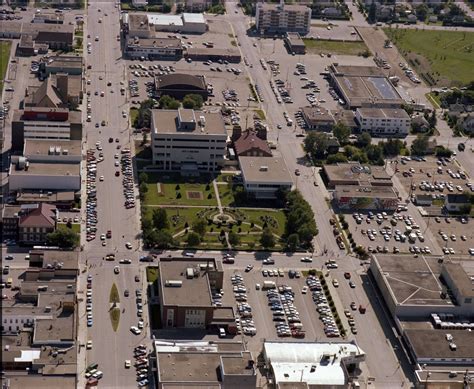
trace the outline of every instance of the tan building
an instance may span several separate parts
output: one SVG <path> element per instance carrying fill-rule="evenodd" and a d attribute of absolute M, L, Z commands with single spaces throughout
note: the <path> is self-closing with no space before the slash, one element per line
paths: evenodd
<path fill-rule="evenodd" d="M 261 3 L 257 3 L 255 21 L 256 19 L 256 28 L 259 33 L 264 34 L 268 34 L 294 32 L 304 35 L 310 32 L 311 20 L 311 8 L 303 5 L 292 5 L 294 4 L 285 5 L 283 0 L 279 4 Z"/>
<path fill-rule="evenodd" d="M 152 110 L 151 121 L 151 137 L 153 157 L 153 164 L 159 169 L 165 171 L 179 171 L 185 174 L 199 174 L 199 172 L 214 172 L 219 170 L 223 164 L 226 151 L 227 134 L 221 113 L 210 113 L 188 109 L 180 109 L 176 110 Z"/>
<path fill-rule="evenodd" d="M 36 244 L 45 244 L 47 234 L 55 231 L 56 227 L 57 211 L 55 207 L 51 205 L 42 203 L 44 204 L 39 204 L 27 206 L 23 206 L 18 225 L 19 233 L 19 242 L 23 244 L 27 244 L 31 245 Z"/>

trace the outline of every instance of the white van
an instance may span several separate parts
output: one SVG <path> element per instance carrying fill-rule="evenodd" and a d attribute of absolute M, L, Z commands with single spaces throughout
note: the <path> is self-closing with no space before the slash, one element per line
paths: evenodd
<path fill-rule="evenodd" d="M 220 327 L 219 330 L 219 336 L 220 338 L 224 338 L 226 337 L 226 333 L 224 328 Z"/>

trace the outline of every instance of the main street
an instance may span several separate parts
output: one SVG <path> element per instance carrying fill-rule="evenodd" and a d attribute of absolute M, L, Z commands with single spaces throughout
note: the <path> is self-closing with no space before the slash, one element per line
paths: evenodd
<path fill-rule="evenodd" d="M 133 149 L 129 130 L 128 119 L 122 117 L 122 110 L 129 111 L 126 97 L 120 94 L 121 80 L 126 86 L 125 65 L 121 58 L 120 42 L 116 37 L 120 32 L 119 11 L 112 1 L 91 3 L 88 8 L 84 37 L 84 53 L 88 43 L 91 42 L 91 54 L 85 54 L 86 65 L 92 67 L 86 71 L 86 79 L 91 80 L 86 90 L 90 91 L 92 113 L 90 122 L 85 122 L 87 148 L 96 150 L 97 155 L 96 142 L 100 141 L 105 160 L 97 164 L 97 239 L 84 243 L 84 249 L 81 256 L 81 269 L 87 269 L 80 277 L 79 340 L 82 345 L 89 340 L 93 340 L 93 349 L 87 352 L 87 362 L 84 358 L 84 349 L 80 352 L 78 369 L 80 381 L 79 388 L 83 386 L 85 364 L 99 363 L 99 369 L 105 374 L 101 380 L 101 387 L 110 388 L 130 388 L 136 385 L 134 369 L 124 369 L 124 359 L 132 359 L 134 345 L 139 344 L 147 335 L 147 330 L 137 337 L 130 332 L 130 325 L 137 325 L 138 320 L 135 303 L 135 288 L 146 290 L 146 282 L 144 269 L 138 270 L 139 207 L 125 210 L 122 182 L 122 174 L 117 178 L 114 173 L 120 170 L 120 166 L 116 168 L 114 154 L 122 152 L 117 147 Z M 120 296 L 121 315 L 117 332 L 113 332 L 109 312 L 109 296 L 113 282 L 117 286 Z M 93 296 L 93 326 L 87 329 L 85 314 L 85 294 L 86 278 L 89 273 L 93 276 L 92 286 Z M 113 266 L 117 265 L 119 260 L 130 257 L 132 265 L 120 265 L 120 274 L 114 274 Z M 101 245 L 100 235 L 108 230 L 112 230 L 112 238 L 107 240 L 106 248 Z M 115 253 L 116 261 L 112 264 L 104 262 L 103 257 L 108 253 Z M 131 242 L 134 249 L 128 250 L 125 246 L 125 242 Z M 144 322 L 148 322 L 146 304 L 144 308 Z M 82 198 L 85 206 L 86 193 L 84 189 Z M 85 242 L 84 225 L 81 240 Z M 141 278 L 138 283 L 134 279 L 137 274 Z M 124 296 L 125 289 L 129 290 L 129 297 Z M 104 182 L 99 181 L 99 176 L 104 176 Z M 114 138 L 113 142 L 109 143 L 109 137 Z M 99 124 L 105 120 L 105 127 Z"/>

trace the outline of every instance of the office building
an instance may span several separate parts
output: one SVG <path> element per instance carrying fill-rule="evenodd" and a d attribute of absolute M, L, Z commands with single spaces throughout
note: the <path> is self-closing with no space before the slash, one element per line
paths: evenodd
<path fill-rule="evenodd" d="M 125 51 L 126 56 L 133 59 L 138 59 L 142 57 L 150 60 L 167 59 L 181 59 L 183 52 L 183 48 L 180 40 L 176 38 L 142 38 L 132 37 L 127 40 Z"/>
<path fill-rule="evenodd" d="M 363 132 L 365 131 L 370 133 L 374 137 L 405 137 L 408 135 L 411 125 L 411 121 L 410 117 L 404 109 L 384 108 L 357 108 L 356 113 L 356 119 L 359 125 L 359 131 Z"/>
<path fill-rule="evenodd" d="M 210 113 L 188 109 L 180 109 L 176 110 L 152 110 L 151 117 L 151 136 L 153 164 L 160 170 L 167 171 L 179 171 L 183 174 L 198 174 L 202 172 L 214 172 L 219 170 L 223 164 L 226 151 L 227 134 L 223 118 L 220 112 Z"/>

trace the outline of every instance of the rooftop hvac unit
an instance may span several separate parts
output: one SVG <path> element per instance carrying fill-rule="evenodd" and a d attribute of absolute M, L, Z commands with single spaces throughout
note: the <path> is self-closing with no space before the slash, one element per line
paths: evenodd
<path fill-rule="evenodd" d="M 193 279 L 194 277 L 194 269 L 192 268 L 187 268 L 186 271 L 186 278 L 189 279 Z"/>
<path fill-rule="evenodd" d="M 259 170 L 262 171 L 268 171 L 268 166 L 260 166 Z"/>
<path fill-rule="evenodd" d="M 180 280 L 169 280 L 165 281 L 165 286 L 168 287 L 181 287 L 182 285 L 182 281 Z"/>
<path fill-rule="evenodd" d="M 62 152 L 63 155 L 68 155 L 68 149 L 64 149 Z"/>

